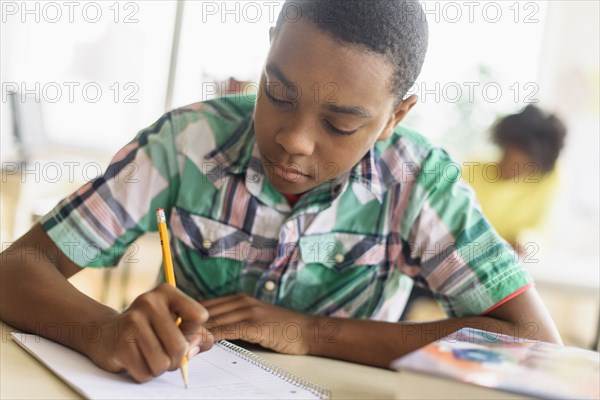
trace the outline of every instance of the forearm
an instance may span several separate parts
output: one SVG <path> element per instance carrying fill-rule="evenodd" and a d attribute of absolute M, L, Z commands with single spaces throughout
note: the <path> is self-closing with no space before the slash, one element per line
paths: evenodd
<path fill-rule="evenodd" d="M 333 358 L 370 365 L 387 368 L 393 360 L 464 327 L 470 327 L 488 331 L 523 337 L 531 336 L 533 331 L 524 327 L 519 327 L 511 323 L 488 317 L 470 317 L 413 323 L 414 322 L 394 323 L 366 320 L 317 317 L 310 330 L 314 333 L 310 339 L 310 347 L 309 354 Z"/>
<path fill-rule="evenodd" d="M 17 250 L 10 248 L 2 254 L 2 266 L 0 270 L 0 319 L 17 328 L 44 336 L 73 348 L 88 355 L 89 343 L 98 339 L 97 334 L 111 334 L 98 330 L 102 321 L 119 313 L 118 312 L 90 298 L 74 288 L 55 266 L 39 253 L 33 254 L 34 249 L 22 247 Z"/>

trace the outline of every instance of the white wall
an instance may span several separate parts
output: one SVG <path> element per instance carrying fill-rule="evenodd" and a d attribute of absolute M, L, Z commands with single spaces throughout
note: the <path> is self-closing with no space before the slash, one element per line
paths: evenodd
<path fill-rule="evenodd" d="M 114 152 L 133 137 L 138 130 L 154 122 L 163 111 L 173 27 L 175 1 L 95 2 L 64 2 L 6 2 L 2 3 L 1 69 L 3 120 L 6 116 L 5 91 L 15 87 L 34 92 L 30 97 L 38 96 L 42 103 L 49 136 L 57 142 L 103 149 Z M 2 126 L 2 143 L 10 143 L 10 132 Z"/>

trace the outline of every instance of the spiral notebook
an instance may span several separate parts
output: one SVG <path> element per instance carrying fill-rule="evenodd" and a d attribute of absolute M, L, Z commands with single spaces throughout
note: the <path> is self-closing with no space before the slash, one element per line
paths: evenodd
<path fill-rule="evenodd" d="M 102 370 L 81 354 L 52 341 L 30 334 L 12 333 L 13 340 L 35 357 L 84 397 L 91 399 L 122 398 L 133 399 L 163 399 L 167 398 L 188 399 L 328 399 L 330 395 L 329 391 L 280 368 L 253 353 L 226 341 L 216 342 L 211 350 L 199 354 L 189 361 L 189 374 L 188 389 L 184 388 L 180 372 L 176 371 L 167 372 L 148 382 L 141 384 L 136 383 L 126 374 L 114 374 Z"/>

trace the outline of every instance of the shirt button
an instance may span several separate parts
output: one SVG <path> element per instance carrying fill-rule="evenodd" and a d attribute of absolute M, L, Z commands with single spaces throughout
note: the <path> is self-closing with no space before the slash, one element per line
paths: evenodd
<path fill-rule="evenodd" d="M 210 249 L 212 245 L 212 242 L 210 240 L 206 239 L 204 240 L 202 245 L 204 249 Z"/>
<path fill-rule="evenodd" d="M 343 254 L 339 253 L 335 255 L 335 262 L 339 264 L 343 262 L 345 258 Z"/>
<path fill-rule="evenodd" d="M 253 237 L 249 237 L 248 240 L 249 243 L 253 243 L 254 239 Z"/>
<path fill-rule="evenodd" d="M 270 281 L 266 281 L 264 285 L 264 289 L 270 292 L 271 290 L 272 292 L 275 288 L 275 284 L 274 282 L 269 280 Z"/>
<path fill-rule="evenodd" d="M 286 222 L 285 226 L 289 229 L 295 228 L 294 227 L 294 222 L 290 220 L 291 221 Z"/>

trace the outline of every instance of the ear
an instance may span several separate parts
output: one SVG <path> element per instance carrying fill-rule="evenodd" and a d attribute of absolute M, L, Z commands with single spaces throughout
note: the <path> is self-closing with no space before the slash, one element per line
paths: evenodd
<path fill-rule="evenodd" d="M 416 104 L 418 100 L 418 96 L 412 95 L 406 99 L 401 102 L 394 111 L 381 133 L 377 140 L 382 141 L 387 139 L 391 136 L 393 132 L 395 127 L 401 122 L 408 113 Z"/>
<path fill-rule="evenodd" d="M 269 39 L 271 43 L 275 35 L 275 27 L 270 27 L 269 32 Z"/>

